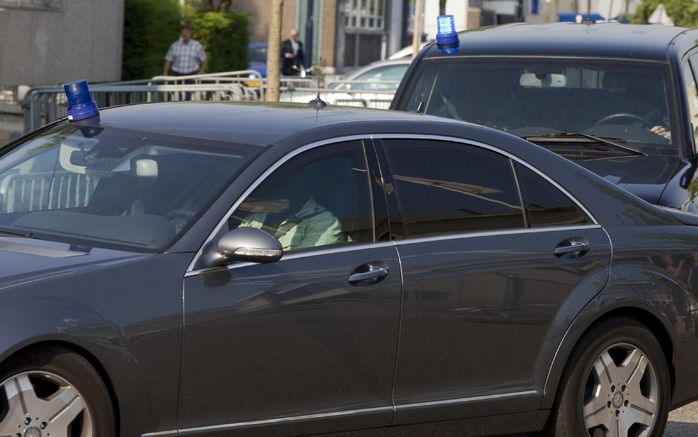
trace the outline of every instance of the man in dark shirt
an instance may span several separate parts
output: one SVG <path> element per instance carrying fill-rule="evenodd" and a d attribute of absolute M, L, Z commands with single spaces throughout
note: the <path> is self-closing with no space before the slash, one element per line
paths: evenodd
<path fill-rule="evenodd" d="M 292 29 L 289 35 L 289 38 L 283 41 L 281 46 L 282 66 L 282 75 L 298 75 L 304 68 L 304 61 L 303 44 L 297 38 L 297 29 Z"/>

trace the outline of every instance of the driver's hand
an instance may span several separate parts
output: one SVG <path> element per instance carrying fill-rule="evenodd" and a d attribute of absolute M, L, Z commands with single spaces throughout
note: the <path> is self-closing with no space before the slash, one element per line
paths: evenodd
<path fill-rule="evenodd" d="M 671 132 L 662 126 L 653 126 L 649 131 L 653 133 L 663 137 L 667 139 L 671 139 Z"/>

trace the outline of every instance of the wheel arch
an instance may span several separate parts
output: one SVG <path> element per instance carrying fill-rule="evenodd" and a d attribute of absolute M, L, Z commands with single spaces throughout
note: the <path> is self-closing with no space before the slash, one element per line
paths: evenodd
<path fill-rule="evenodd" d="M 542 409 L 551 409 L 559 394 L 559 386 L 565 370 L 569 366 L 569 361 L 575 348 L 586 334 L 597 325 L 613 318 L 626 318 L 633 319 L 647 328 L 657 339 L 664 353 L 670 373 L 672 399 L 676 385 L 676 365 L 674 341 L 669 329 L 659 316 L 647 309 L 636 306 L 623 306 L 614 308 L 587 321 L 583 329 L 573 327 L 569 331 L 559 351 L 564 352 L 564 356 L 556 355 L 544 387 Z M 573 330 L 574 334 L 570 335 Z"/>
<path fill-rule="evenodd" d="M 110 400 L 112 404 L 117 436 L 120 431 L 120 416 L 119 401 L 112 379 L 106 369 L 95 355 L 85 348 L 75 343 L 63 340 L 41 340 L 30 344 L 23 345 L 12 351 L 4 357 L 0 367 L 4 366 L 7 362 L 11 360 L 34 351 L 43 351 L 60 350 L 74 353 L 85 359 L 96 371 L 107 389 Z"/>

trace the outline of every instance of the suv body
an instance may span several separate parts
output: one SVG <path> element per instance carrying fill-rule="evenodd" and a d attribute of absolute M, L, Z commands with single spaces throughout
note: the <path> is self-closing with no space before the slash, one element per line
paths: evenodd
<path fill-rule="evenodd" d="M 698 109 L 695 80 L 698 69 L 698 31 L 658 25 L 590 24 L 555 23 L 544 25 L 516 24 L 460 33 L 457 53 L 446 54 L 433 43 L 424 48 L 410 67 L 394 98 L 391 108 L 449 117 L 500 129 L 534 142 L 570 159 L 652 203 L 691 211 L 695 210 L 697 152 L 695 137 Z"/>

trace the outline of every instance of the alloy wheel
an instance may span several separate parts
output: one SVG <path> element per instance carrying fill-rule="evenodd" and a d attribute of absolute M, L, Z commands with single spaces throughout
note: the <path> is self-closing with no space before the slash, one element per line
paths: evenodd
<path fill-rule="evenodd" d="M 659 383 L 655 369 L 645 353 L 639 347 L 626 343 L 619 343 L 611 346 L 602 351 L 594 361 L 584 384 L 583 405 L 583 423 L 590 437 L 648 437 L 658 416 L 658 391 Z"/>
<path fill-rule="evenodd" d="M 92 418 L 83 397 L 73 385 L 63 378 L 53 373 L 42 371 L 29 371 L 13 375 L 0 384 L 0 437 L 94 437 L 94 430 Z"/>

